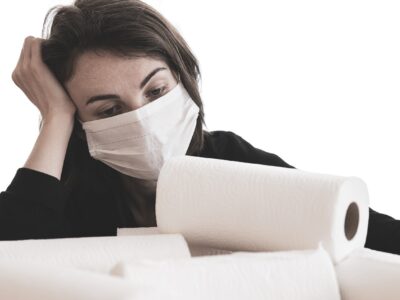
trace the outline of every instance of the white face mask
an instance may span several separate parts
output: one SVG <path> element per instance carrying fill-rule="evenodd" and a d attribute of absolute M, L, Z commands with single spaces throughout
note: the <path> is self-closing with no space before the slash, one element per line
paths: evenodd
<path fill-rule="evenodd" d="M 135 110 L 108 118 L 85 122 L 81 122 L 82 126 L 85 131 L 90 154 L 94 158 L 99 160 L 118 171 L 129 176 L 144 179 L 153 180 L 157 179 L 161 168 L 167 159 L 174 156 L 185 156 L 196 126 L 199 109 L 180 82 L 176 86 L 161 97 Z"/>

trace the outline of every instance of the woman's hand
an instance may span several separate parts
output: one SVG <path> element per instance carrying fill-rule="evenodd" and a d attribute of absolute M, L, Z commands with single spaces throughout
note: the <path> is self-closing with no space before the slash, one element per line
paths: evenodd
<path fill-rule="evenodd" d="M 29 99 L 39 110 L 42 116 L 43 122 L 56 116 L 63 115 L 68 115 L 73 116 L 76 110 L 76 107 L 62 86 L 42 60 L 41 51 L 41 44 L 44 39 L 28 36 L 25 39 L 18 63 L 12 74 L 12 79 L 17 86 L 24 92 Z"/>
<path fill-rule="evenodd" d="M 74 124 L 74 116 L 76 107 L 65 90 L 42 60 L 41 51 L 41 44 L 43 39 L 28 36 L 25 40 L 18 63 L 12 74 L 12 78 L 14 82 L 26 95 L 29 99 L 39 110 L 42 116 L 43 126 L 41 126 L 39 135 L 33 148 L 24 166 L 25 167 L 48 174 L 55 177 L 60 180 L 67 147 Z"/>

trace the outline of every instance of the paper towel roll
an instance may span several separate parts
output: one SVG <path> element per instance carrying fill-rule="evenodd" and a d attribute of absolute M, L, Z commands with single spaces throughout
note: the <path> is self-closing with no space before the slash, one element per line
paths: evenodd
<path fill-rule="evenodd" d="M 204 256 L 217 255 L 229 254 L 234 253 L 233 251 L 225 250 L 226 249 L 221 249 L 210 247 L 204 246 L 202 245 L 188 244 L 189 249 L 192 257 Z"/>
<path fill-rule="evenodd" d="M 133 228 L 117 228 L 117 236 L 137 235 L 146 235 L 157 234 L 161 234 L 158 229 L 157 227 L 135 227 Z"/>
<path fill-rule="evenodd" d="M 208 247 L 201 245 L 196 245 L 188 244 L 189 250 L 192 257 L 211 255 L 229 254 L 233 252 L 231 251 Z M 160 234 L 160 233 L 157 227 L 138 227 L 134 228 L 117 228 L 117 236 L 136 235 L 156 234 Z"/>
<path fill-rule="evenodd" d="M 126 281 L 108 274 L 102 274 L 65 267 L 45 266 L 41 263 L 27 262 L 12 262 L 0 261 L 0 299 L 5 300 L 20 300 L 24 299 L 35 300 L 77 300 L 81 299 L 90 300 L 101 300 L 134 299 L 131 295 L 135 292 L 131 285 Z"/>
<path fill-rule="evenodd" d="M 238 253 L 225 255 L 196 257 L 191 259 L 183 258 L 158 261 L 142 260 L 125 264 L 118 264 L 111 270 L 111 274 L 117 276 L 128 279 L 136 291 L 135 299 L 139 300 L 148 299 L 172 299 L 176 300 L 183 299 L 228 299 L 233 300 L 242 299 L 307 300 L 317 299 L 321 300 L 340 299 L 339 290 L 332 262 L 327 252 L 322 247 L 316 250 L 277 252 Z"/>
<path fill-rule="evenodd" d="M 178 234 L 158 234 L 156 235 L 122 236 L 86 237 L 72 238 L 27 240 L 15 241 L 0 241 L 0 261 L 15 262 L 29 262 L 34 261 L 49 265 L 62 266 L 71 266 L 77 268 L 99 272 L 109 272 L 110 268 L 118 262 L 141 258 L 156 259 L 186 257 L 190 257 L 190 252 L 186 242 L 182 235 Z"/>
<path fill-rule="evenodd" d="M 296 249 L 311 249 L 316 247 L 320 241 L 330 254 L 334 262 L 338 262 L 349 254 L 352 250 L 365 246 L 369 214 L 368 207 L 368 191 L 365 183 L 359 177 L 347 177 L 308 172 L 295 169 L 197 157 L 185 156 L 172 158 L 165 163 L 159 175 L 156 194 L 156 210 L 157 226 L 162 233 L 182 233 L 189 244 L 196 244 L 234 251 L 278 251 Z"/>
<path fill-rule="evenodd" d="M 364 248 L 351 253 L 347 258 L 336 265 L 336 271 L 342 297 L 342 300 L 375 300 L 379 299 L 390 300 L 396 300 L 400 299 L 400 255 L 397 255 Z"/>

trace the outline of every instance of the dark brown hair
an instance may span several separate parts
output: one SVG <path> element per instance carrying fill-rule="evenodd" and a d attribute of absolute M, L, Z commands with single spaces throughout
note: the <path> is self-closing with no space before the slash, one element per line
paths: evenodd
<path fill-rule="evenodd" d="M 175 77 L 179 78 L 185 88 L 200 110 L 195 131 L 187 152 L 188 155 L 200 153 L 204 140 L 203 132 L 204 116 L 203 105 L 198 88 L 198 84 L 201 78 L 198 62 L 183 38 L 169 21 L 149 5 L 139 0 L 76 0 L 72 5 L 64 6 L 56 6 L 50 9 L 46 15 L 43 27 L 42 36 L 45 40 L 42 45 L 42 59 L 62 85 L 71 78 L 77 58 L 86 51 L 93 51 L 104 50 L 116 55 L 131 57 L 146 56 L 160 58 L 168 65 Z M 89 155 L 81 124 L 76 119 L 68 147 L 64 167 L 72 168 Z M 62 180 L 65 176 L 64 170 Z"/>

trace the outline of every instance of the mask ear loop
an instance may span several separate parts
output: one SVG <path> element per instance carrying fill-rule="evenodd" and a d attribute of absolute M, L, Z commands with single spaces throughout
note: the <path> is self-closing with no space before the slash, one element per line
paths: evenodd
<path fill-rule="evenodd" d="M 75 112 L 74 119 L 74 130 L 79 138 L 85 141 L 86 141 L 86 135 L 82 127 L 83 122 L 79 119 L 78 112 Z"/>
<path fill-rule="evenodd" d="M 79 116 L 77 111 L 76 110 L 74 117 L 75 115 L 75 120 L 79 122 L 82 126 L 84 122 L 80 120 Z"/>
<path fill-rule="evenodd" d="M 178 75 L 177 76 L 177 79 L 178 85 L 181 81 L 180 72 L 178 71 L 175 72 L 174 70 L 173 73 L 174 74 Z"/>

